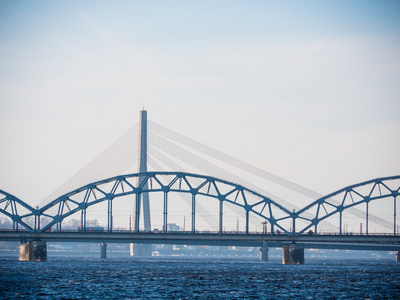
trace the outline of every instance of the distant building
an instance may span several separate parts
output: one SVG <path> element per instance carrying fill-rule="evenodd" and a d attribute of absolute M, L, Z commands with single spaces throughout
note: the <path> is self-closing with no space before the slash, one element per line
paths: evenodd
<path fill-rule="evenodd" d="M 175 224 L 177 223 L 168 223 L 167 226 L 167 231 L 182 231 L 182 228 L 179 226 Z M 164 227 L 163 228 L 164 230 Z"/>

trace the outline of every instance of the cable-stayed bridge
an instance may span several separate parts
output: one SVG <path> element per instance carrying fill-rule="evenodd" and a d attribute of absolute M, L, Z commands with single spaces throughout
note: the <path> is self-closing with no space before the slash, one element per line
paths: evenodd
<path fill-rule="evenodd" d="M 325 196 L 237 159 L 148 120 L 146 111 L 141 111 L 139 124 L 135 126 L 47 198 L 34 208 L 7 192 L 0 190 L 0 212 L 12 221 L 12 230 L 0 234 L 1 240 L 22 239 L 100 241 L 151 243 L 215 244 L 228 245 L 261 245 L 269 241 L 270 246 L 296 242 L 306 247 L 399 250 L 399 241 L 396 203 L 400 187 L 400 176 L 380 178 L 349 186 Z M 91 233 L 88 225 L 92 218 L 100 219 L 104 227 Z M 64 229 L 71 220 L 80 221 L 74 232 Z M 182 225 L 179 230 L 168 230 L 171 223 Z"/>

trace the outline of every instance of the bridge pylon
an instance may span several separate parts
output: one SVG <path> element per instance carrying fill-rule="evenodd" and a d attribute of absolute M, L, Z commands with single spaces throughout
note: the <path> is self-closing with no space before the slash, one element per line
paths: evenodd
<path fill-rule="evenodd" d="M 144 192 L 137 195 L 134 204 L 132 224 L 133 226 L 134 232 L 138 233 L 140 226 L 140 220 L 141 208 L 143 208 L 144 231 L 151 231 L 150 207 L 149 202 L 149 192 Z M 139 133 L 139 138 L 138 173 L 142 173 L 147 172 L 147 110 L 140 110 Z M 152 256 L 152 245 L 146 244 L 130 244 L 130 252 L 131 256 Z M 144 176 L 139 176 L 137 179 L 137 186 L 141 186 L 145 178 Z M 147 189 L 148 187 L 147 180 L 144 184 L 143 189 Z"/>

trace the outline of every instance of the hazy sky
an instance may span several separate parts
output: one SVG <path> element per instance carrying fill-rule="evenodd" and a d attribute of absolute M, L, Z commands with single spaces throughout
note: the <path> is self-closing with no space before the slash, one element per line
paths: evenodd
<path fill-rule="evenodd" d="M 130 128 L 138 122 L 139 111 L 144 105 L 151 120 L 259 167 L 321 193 L 326 194 L 345 186 L 373 178 L 400 174 L 400 1 L 88 1 L 1 1 L 0 7 L 0 188 L 33 204 L 38 203 Z"/>

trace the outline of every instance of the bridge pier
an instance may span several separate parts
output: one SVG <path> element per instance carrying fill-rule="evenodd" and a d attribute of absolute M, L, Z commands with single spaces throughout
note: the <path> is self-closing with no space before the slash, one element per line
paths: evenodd
<path fill-rule="evenodd" d="M 268 254 L 269 250 L 268 246 L 268 242 L 264 241 L 263 240 L 262 247 L 263 248 L 260 248 L 261 255 L 260 258 L 262 261 L 268 261 Z"/>
<path fill-rule="evenodd" d="M 396 256 L 396 262 L 400 262 L 400 251 L 397 251 Z"/>
<path fill-rule="evenodd" d="M 290 245 L 284 245 L 283 248 L 283 253 L 282 264 L 304 264 L 304 247 L 300 245 L 293 243 Z"/>
<path fill-rule="evenodd" d="M 133 256 L 138 257 L 136 256 L 143 257 L 148 257 L 152 256 L 152 245 L 150 244 L 135 244 L 131 243 L 130 246 L 130 255 Z"/>
<path fill-rule="evenodd" d="M 36 241 L 32 241 L 28 243 L 25 242 L 20 244 L 19 255 L 19 260 L 22 261 L 47 261 L 47 246 L 45 241 L 41 241 L 40 240 Z"/>
<path fill-rule="evenodd" d="M 105 243 L 101 244 L 100 245 L 101 249 L 101 253 L 100 257 L 103 259 L 106 259 L 107 257 L 107 244 Z"/>

